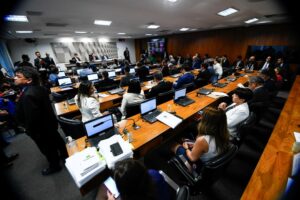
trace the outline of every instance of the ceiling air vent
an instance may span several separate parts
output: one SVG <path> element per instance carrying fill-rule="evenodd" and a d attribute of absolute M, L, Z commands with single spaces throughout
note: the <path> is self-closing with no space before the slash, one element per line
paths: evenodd
<path fill-rule="evenodd" d="M 51 27 L 65 27 L 69 24 L 63 23 L 46 23 L 46 26 Z"/>
<path fill-rule="evenodd" d="M 264 15 L 265 17 L 270 19 L 271 18 L 283 18 L 288 17 L 288 15 L 284 13 L 282 14 L 278 14 Z"/>

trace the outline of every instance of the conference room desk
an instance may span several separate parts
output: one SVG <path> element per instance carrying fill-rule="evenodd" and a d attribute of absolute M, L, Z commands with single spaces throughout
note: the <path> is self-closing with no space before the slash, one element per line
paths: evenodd
<path fill-rule="evenodd" d="M 245 200 L 260 199 L 279 199 L 283 193 L 287 184 L 287 180 L 291 172 L 293 156 L 292 147 L 295 140 L 294 135 L 294 131 L 300 132 L 300 76 L 297 76 L 286 102 L 273 131 L 256 167 L 244 192 L 241 199 Z"/>
<path fill-rule="evenodd" d="M 189 125 L 189 121 L 197 112 L 214 103 L 219 99 L 212 98 L 204 95 L 197 95 L 197 91 L 200 89 L 197 89 L 187 94 L 187 96 L 196 102 L 185 107 L 176 104 L 171 100 L 162 104 L 157 107 L 163 111 L 166 111 L 170 104 L 172 108 L 175 112 L 176 110 L 176 115 L 183 119 L 183 122 L 173 129 L 166 125 L 158 121 L 152 124 L 149 123 L 142 120 L 140 113 L 127 119 L 120 121 L 117 126 L 124 140 L 127 140 L 127 136 L 122 133 L 125 127 L 132 135 L 133 142 L 131 143 L 134 153 L 134 157 L 138 158 L 143 156 L 152 149 L 157 146 L 161 144 L 165 141 L 170 139 L 174 135 Z M 211 88 L 218 92 L 230 93 L 237 88 L 238 83 L 244 84 L 248 81 L 248 77 L 244 76 L 239 78 L 234 82 L 230 82 L 226 87 L 222 88 L 215 88 L 210 84 L 205 86 L 205 88 Z M 101 173 L 80 188 L 82 195 L 86 194 L 92 187 L 92 182 L 100 184 L 99 180 L 102 180 Z M 76 140 L 78 149 L 80 151 L 84 149 L 89 144 L 86 144 L 86 136 L 85 136 Z M 132 126 L 134 122 L 141 127 L 135 131 Z M 67 147 L 69 155 L 72 155 L 72 152 Z M 225 82 L 225 78 L 219 81 L 221 82 Z"/>

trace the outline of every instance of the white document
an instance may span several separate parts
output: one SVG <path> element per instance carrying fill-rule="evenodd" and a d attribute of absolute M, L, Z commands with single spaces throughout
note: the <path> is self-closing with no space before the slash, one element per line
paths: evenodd
<path fill-rule="evenodd" d="M 292 174 L 292 176 L 294 176 L 298 173 L 299 175 L 300 171 L 300 153 L 296 154 L 295 154 L 293 158 Z"/>
<path fill-rule="evenodd" d="M 179 118 L 174 115 L 169 113 L 165 111 L 163 112 L 159 115 L 156 118 L 163 123 L 169 126 L 174 129 L 176 126 L 182 122 L 182 119 Z"/>
<path fill-rule="evenodd" d="M 104 184 L 113 195 L 115 198 L 118 198 L 120 194 L 118 190 L 115 182 L 113 178 L 112 177 L 108 177 L 104 182 Z"/>
<path fill-rule="evenodd" d="M 108 94 L 102 93 L 98 93 L 98 96 L 103 98 L 109 96 Z"/>
<path fill-rule="evenodd" d="M 300 133 L 298 132 L 294 132 L 294 134 L 296 142 L 300 142 Z"/>
<path fill-rule="evenodd" d="M 208 96 L 212 98 L 217 99 L 219 98 L 229 96 L 225 93 L 221 92 L 213 92 L 210 94 L 206 96 Z"/>

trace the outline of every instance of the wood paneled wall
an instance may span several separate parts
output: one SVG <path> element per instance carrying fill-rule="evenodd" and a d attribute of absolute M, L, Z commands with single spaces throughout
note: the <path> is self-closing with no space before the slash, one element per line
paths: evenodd
<path fill-rule="evenodd" d="M 163 36 L 161 36 L 167 38 L 167 51 L 169 54 L 186 56 L 188 54 L 193 55 L 198 52 L 202 56 L 206 53 L 213 57 L 217 55 L 222 55 L 226 54 L 231 62 L 239 55 L 245 58 L 248 45 L 289 45 L 294 46 L 298 43 L 295 31 L 292 28 L 290 24 L 281 24 L 279 25 L 264 25 L 226 29 L 222 29 L 207 31 L 189 33 Z M 137 60 L 140 56 L 142 49 L 147 49 L 147 42 L 149 38 L 135 40 L 135 45 Z"/>

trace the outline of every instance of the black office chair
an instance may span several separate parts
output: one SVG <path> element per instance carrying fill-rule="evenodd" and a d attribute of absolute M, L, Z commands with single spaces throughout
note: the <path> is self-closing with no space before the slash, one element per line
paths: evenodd
<path fill-rule="evenodd" d="M 153 75 L 147 75 L 144 79 L 143 81 L 150 81 L 154 79 Z"/>
<path fill-rule="evenodd" d="M 60 116 L 57 118 L 61 128 L 66 136 L 70 136 L 74 139 L 77 139 L 81 137 L 85 136 L 85 132 L 84 127 L 82 122 L 78 120 L 70 119 L 63 117 Z"/>
<path fill-rule="evenodd" d="M 193 91 L 195 88 L 194 82 L 190 82 L 192 83 L 185 84 L 181 87 L 184 88 L 186 88 L 186 91 L 187 93 Z"/>
<path fill-rule="evenodd" d="M 162 93 L 159 93 L 157 96 L 157 103 L 158 105 L 166 102 L 172 99 L 173 99 L 174 94 L 174 90 L 170 90 Z"/>
<path fill-rule="evenodd" d="M 195 88 L 199 88 L 204 86 L 208 84 L 209 84 L 209 80 L 203 79 L 204 78 L 199 78 L 194 80 Z"/>
<path fill-rule="evenodd" d="M 174 156 L 168 163 L 178 172 L 181 177 L 182 181 L 186 185 L 188 185 L 193 193 L 204 191 L 219 179 L 226 168 L 230 162 L 234 157 L 238 151 L 238 147 L 232 143 L 228 148 L 227 151 L 216 157 L 204 163 L 202 163 L 200 168 L 198 163 L 197 167 L 190 171 L 184 162 L 185 157 L 181 156 Z"/>
<path fill-rule="evenodd" d="M 101 82 L 97 82 L 99 83 L 95 83 L 94 85 L 98 93 L 99 92 L 103 92 L 108 91 L 114 89 L 118 87 L 119 86 L 115 84 L 103 86 L 102 87 Z"/>
<path fill-rule="evenodd" d="M 51 94 L 52 98 L 52 100 L 56 103 L 64 101 L 68 99 L 68 95 L 64 93 L 61 94 L 61 93 L 52 92 Z"/>
<path fill-rule="evenodd" d="M 254 112 L 250 112 L 250 113 L 247 119 L 240 124 L 239 125 L 237 134 L 234 138 L 232 142 L 238 146 L 239 148 L 247 134 L 251 131 L 251 127 L 253 127 L 256 122 L 256 114 Z"/>
<path fill-rule="evenodd" d="M 190 191 L 188 186 L 184 185 L 185 186 L 180 187 L 178 191 L 176 196 L 176 200 L 189 200 L 190 198 Z"/>
<path fill-rule="evenodd" d="M 140 103 L 134 103 L 136 104 L 131 104 L 127 105 L 125 109 L 126 111 L 126 118 L 128 118 L 139 113 L 140 113 Z"/>

